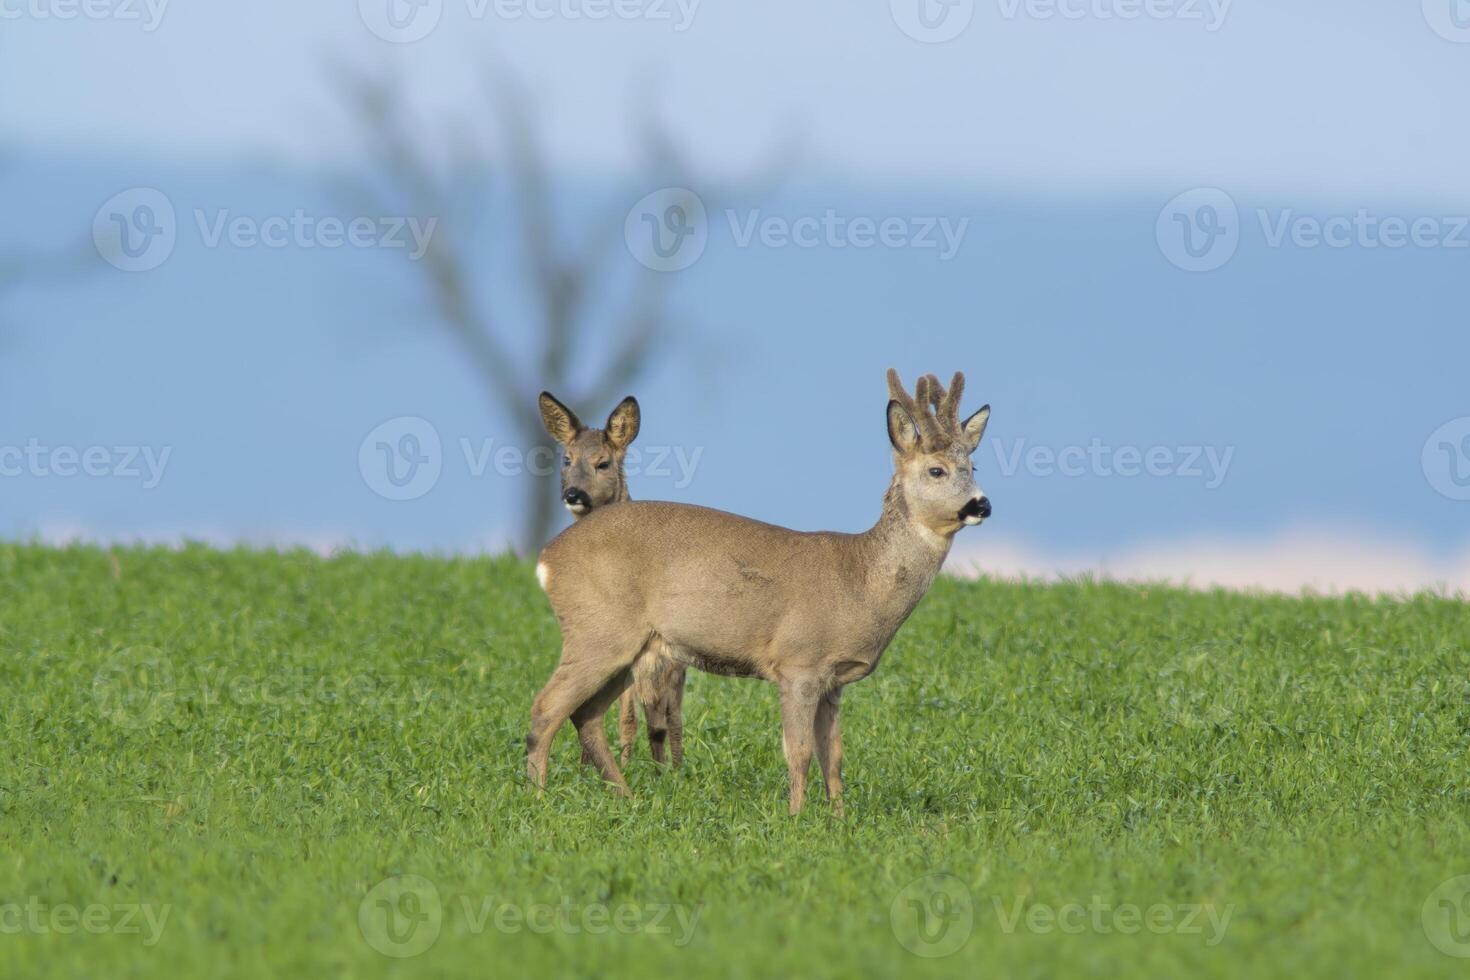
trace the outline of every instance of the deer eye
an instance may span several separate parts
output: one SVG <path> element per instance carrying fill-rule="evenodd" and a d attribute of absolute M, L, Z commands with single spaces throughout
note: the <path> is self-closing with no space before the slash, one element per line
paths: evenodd
<path fill-rule="evenodd" d="M 942 478 L 946 475 L 946 471 L 940 467 L 931 467 L 928 471 L 930 476 L 937 479 Z"/>
<path fill-rule="evenodd" d="M 607 470 L 610 466 L 610 461 L 602 461 L 596 464 L 596 470 Z"/>

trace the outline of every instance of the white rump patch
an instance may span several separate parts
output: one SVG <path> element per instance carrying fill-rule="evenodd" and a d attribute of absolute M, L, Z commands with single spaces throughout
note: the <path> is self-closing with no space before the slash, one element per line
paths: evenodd
<path fill-rule="evenodd" d="M 549 577 L 549 570 L 544 561 L 538 563 L 536 567 L 536 573 L 537 579 L 544 592 L 547 588 Z"/>

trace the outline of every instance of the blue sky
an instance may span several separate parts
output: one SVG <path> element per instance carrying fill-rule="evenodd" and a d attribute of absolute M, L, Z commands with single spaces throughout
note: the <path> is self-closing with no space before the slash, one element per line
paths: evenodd
<path fill-rule="evenodd" d="M 634 19 L 472 17 L 482 0 L 444 0 L 438 29 L 417 44 L 387 44 L 367 30 L 355 0 L 262 0 L 245 6 L 165 1 L 156 29 L 149 31 L 143 0 L 114 0 L 137 9 L 141 20 L 19 19 L 0 22 L 2 89 L 27 96 L 0 102 L 0 119 L 11 133 L 84 147 L 104 145 L 190 156 L 341 156 L 348 146 L 332 137 L 323 63 L 333 57 L 397 63 L 426 106 L 454 112 L 487 56 L 516 66 L 535 86 L 560 161 L 593 170 L 628 163 L 627 108 L 635 92 L 655 91 L 709 167 L 737 172 L 783 124 L 809 134 L 813 167 L 877 178 L 943 177 L 977 186 L 1000 181 L 1086 189 L 1184 184 L 1461 199 L 1469 135 L 1446 108 L 1448 94 L 1463 90 L 1468 47 L 1436 35 L 1419 4 L 1334 3 L 1329 0 L 1156 0 L 1171 16 L 1103 19 L 1094 12 L 1125 10 L 1130 0 L 1059 0 L 1087 16 L 1038 18 L 1027 13 L 1039 0 L 975 0 L 967 29 L 947 44 L 924 44 L 902 33 L 885 0 L 698 2 L 687 29 L 679 31 L 675 0 L 638 0 L 650 14 Z M 1211 3 L 1224 7 L 1224 22 L 1211 31 Z M 568 4 L 578 10 L 578 0 L 524 0 L 530 4 Z"/>
<path fill-rule="evenodd" d="M 0 445 L 170 451 L 157 487 L 123 476 L 0 475 L 0 533 L 309 541 L 452 550 L 497 546 L 514 527 L 521 485 L 515 474 L 472 473 L 474 455 L 515 441 L 515 433 L 426 312 L 414 268 L 386 250 L 209 245 L 211 221 L 344 213 L 322 190 L 323 172 L 356 165 L 322 67 L 330 57 L 394 65 L 426 118 L 468 116 L 485 60 L 512 65 L 530 83 L 575 228 L 597 203 L 633 202 L 646 193 L 628 120 L 639 93 L 653 93 L 713 189 L 758 165 L 785 132 L 801 133 L 801 157 L 778 191 L 724 205 L 710 189 L 704 254 L 673 276 L 673 302 L 694 326 L 696 357 L 679 351 L 639 385 L 645 446 L 701 453 L 691 474 L 635 475 L 634 495 L 697 501 L 804 528 L 859 529 L 875 517 L 888 463 L 881 421 L 883 368 L 968 372 L 972 399 L 996 406 L 979 469 L 997 516 L 963 546 L 985 568 L 988 545 L 1022 571 L 1108 566 L 1144 549 L 1219 563 L 1222 548 L 1275 544 L 1309 534 L 1320 567 L 1342 566 L 1341 546 L 1367 569 L 1407 551 L 1410 581 L 1470 574 L 1470 510 L 1453 481 L 1455 422 L 1470 416 L 1465 298 L 1470 140 L 1448 97 L 1470 81 L 1470 43 L 1457 43 L 1449 6 L 1163 2 L 1131 21 L 1109 0 L 1077 0 L 1049 18 L 1045 1 L 976 3 L 955 39 L 929 44 L 905 34 L 903 4 L 662 4 L 619 18 L 474 16 L 468 0 L 444 0 L 437 29 L 416 44 L 390 44 L 373 35 L 355 2 L 230 8 L 173 2 L 157 20 L 60 20 L 31 13 L 0 25 L 0 128 L 16 159 L 0 176 L 9 214 L 0 246 L 86 240 L 102 202 L 133 187 L 157 188 L 176 212 L 177 246 L 158 269 L 129 273 L 108 266 L 62 286 L 32 285 L 0 304 Z M 443 441 L 440 478 L 423 498 L 395 502 L 375 493 L 358 462 L 363 437 L 386 419 L 426 418 Z M 1206 248 L 1203 271 L 1190 271 L 1181 229 L 1208 245 L 1205 205 L 1223 208 L 1233 237 Z M 487 260 L 483 283 L 515 310 L 519 269 Z M 863 244 L 862 222 L 893 224 L 895 245 Z M 487 254 L 505 256 L 515 243 L 489 226 Z M 595 418 L 612 406 L 575 406 Z"/>

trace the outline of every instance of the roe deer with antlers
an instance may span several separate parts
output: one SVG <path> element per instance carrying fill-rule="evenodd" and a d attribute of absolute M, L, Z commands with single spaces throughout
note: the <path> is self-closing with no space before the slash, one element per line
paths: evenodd
<path fill-rule="evenodd" d="M 630 500 L 624 467 L 627 450 L 640 431 L 641 411 L 635 398 L 628 396 L 613 409 L 603 430 L 585 427 L 573 412 L 549 392 L 542 391 L 537 402 L 547 433 L 563 448 L 560 489 L 561 500 L 576 521 L 606 504 Z M 621 765 L 628 765 L 638 736 L 637 705 L 642 704 L 652 757 L 658 763 L 664 763 L 666 743 L 673 767 L 682 765 L 682 705 L 687 669 L 656 643 L 634 665 L 632 684 L 621 698 L 620 713 Z M 584 751 L 583 760 L 592 763 L 592 757 Z"/>
<path fill-rule="evenodd" d="M 814 750 L 834 812 L 842 813 L 840 702 L 842 688 L 871 674 L 895 634 L 930 587 L 962 526 L 979 524 L 991 514 L 991 504 L 975 484 L 971 459 L 989 421 L 988 405 L 961 423 L 958 413 L 964 378 L 957 372 L 947 392 L 933 375 L 922 376 L 911 398 L 890 369 L 887 426 L 895 469 L 878 522 L 864 533 L 797 532 L 714 510 L 672 503 L 624 502 L 604 506 L 570 527 L 544 549 L 536 571 L 560 624 L 564 642 L 560 663 L 533 703 L 528 741 L 528 777 L 544 788 L 552 740 L 564 721 L 573 720 L 586 755 L 624 796 L 629 791 L 607 743 L 601 717 L 628 685 L 634 665 L 656 641 L 680 661 L 714 673 L 767 679 L 780 688 L 783 747 L 790 775 L 789 811 L 795 815 L 803 805 Z"/>

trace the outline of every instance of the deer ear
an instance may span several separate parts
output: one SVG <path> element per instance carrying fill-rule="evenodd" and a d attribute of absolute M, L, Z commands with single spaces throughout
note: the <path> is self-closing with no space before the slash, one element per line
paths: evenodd
<path fill-rule="evenodd" d="M 563 445 L 569 444 L 584 428 L 575 414 L 548 392 L 542 391 L 538 400 L 541 417 L 547 432 L 555 441 Z"/>
<path fill-rule="evenodd" d="M 889 437 L 895 451 L 901 455 L 909 455 L 917 450 L 919 443 L 919 433 L 914 420 L 898 401 L 890 400 L 887 409 L 887 424 Z"/>
<path fill-rule="evenodd" d="M 978 448 L 987 426 L 990 415 L 990 405 L 985 405 L 965 421 L 962 427 L 968 449 L 971 454 Z"/>
<path fill-rule="evenodd" d="M 624 450 L 632 443 L 639 433 L 641 425 L 641 413 L 639 405 L 635 398 L 628 396 L 614 408 L 609 417 L 605 429 L 607 439 L 617 450 Z"/>

